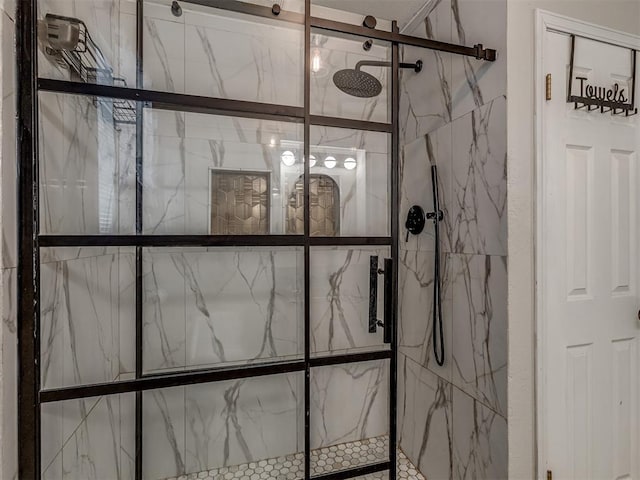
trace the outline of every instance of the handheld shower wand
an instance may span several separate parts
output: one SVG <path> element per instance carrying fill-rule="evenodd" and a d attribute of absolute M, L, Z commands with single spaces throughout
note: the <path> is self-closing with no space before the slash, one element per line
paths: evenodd
<path fill-rule="evenodd" d="M 444 217 L 443 213 L 440 207 L 438 181 L 437 168 L 434 164 L 431 168 L 433 201 L 434 211 L 425 214 L 424 210 L 419 205 L 415 205 L 410 208 L 407 215 L 405 226 L 407 233 L 405 241 L 408 241 L 410 233 L 416 235 L 420 234 L 423 230 L 427 219 L 433 220 L 435 229 L 435 252 L 434 269 L 433 292 L 433 326 L 432 331 L 434 356 L 436 361 L 439 366 L 443 366 L 445 359 L 444 336 L 443 327 L 442 310 L 441 287 L 442 283 L 440 267 L 441 267 L 441 254 L 440 223 Z"/>
<path fill-rule="evenodd" d="M 433 293 L 433 326 L 432 330 L 433 348 L 435 358 L 438 365 L 443 366 L 445 359 L 444 337 L 443 328 L 441 290 L 441 278 L 440 265 L 441 261 L 440 256 L 441 251 L 440 242 L 440 223 L 443 219 L 443 213 L 440 209 L 438 182 L 437 167 L 432 165 L 431 170 L 433 199 L 434 211 L 426 214 L 426 219 L 433 219 L 435 230 L 435 251 L 434 270 Z"/>

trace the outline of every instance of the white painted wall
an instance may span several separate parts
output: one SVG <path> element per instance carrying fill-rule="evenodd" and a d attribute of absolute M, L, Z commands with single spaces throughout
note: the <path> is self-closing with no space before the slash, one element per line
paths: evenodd
<path fill-rule="evenodd" d="M 536 459 L 535 446 L 535 384 L 534 343 L 535 339 L 534 316 L 534 144 L 534 40 L 535 10 L 539 8 L 611 28 L 640 35 L 640 1 L 634 0 L 508 0 L 507 27 L 507 73 L 508 159 L 509 299 L 509 368 L 508 404 L 509 444 L 509 479 L 534 479 Z"/>

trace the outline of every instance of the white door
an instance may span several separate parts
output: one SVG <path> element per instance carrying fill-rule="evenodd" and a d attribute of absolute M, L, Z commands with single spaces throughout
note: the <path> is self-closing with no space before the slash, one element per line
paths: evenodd
<path fill-rule="evenodd" d="M 541 211 L 538 288 L 542 295 L 540 312 L 542 369 L 542 428 L 539 441 L 547 470 L 552 471 L 553 479 L 640 479 L 639 415 L 640 411 L 639 381 L 640 369 L 639 273 L 640 211 L 640 115 L 627 118 L 596 111 L 575 110 L 573 105 L 566 103 L 571 40 L 567 34 L 548 32 L 544 35 L 543 72 L 552 74 L 552 99 L 542 107 L 542 130 Z M 588 78 L 587 83 L 598 86 L 631 85 L 631 55 L 629 50 L 582 38 L 576 38 L 575 75 Z"/>

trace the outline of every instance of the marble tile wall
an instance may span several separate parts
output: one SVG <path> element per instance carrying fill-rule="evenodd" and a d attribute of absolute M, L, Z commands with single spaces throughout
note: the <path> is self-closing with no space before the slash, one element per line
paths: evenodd
<path fill-rule="evenodd" d="M 143 254 L 144 297 L 143 302 L 143 363 L 145 372 L 190 367 L 263 361 L 276 358 L 296 358 L 303 354 L 303 290 L 302 249 L 291 248 L 283 249 L 252 248 L 248 249 L 146 249 Z"/>
<path fill-rule="evenodd" d="M 0 260 L 1 266 L 1 284 L 2 291 L 0 337 L 0 363 L 2 371 L 0 389 L 2 412 L 0 419 L 0 436 L 2 440 L 0 450 L 0 477 L 9 480 L 17 480 L 17 314 L 15 298 L 17 285 L 16 201 L 16 170 L 15 147 L 16 143 L 15 124 L 15 65 L 14 59 L 15 31 L 15 12 L 11 2 L 4 2 L 0 11 L 0 36 L 2 40 L 1 52 L 2 66 L 0 79 L 1 137 L 0 149 L 1 173 L 1 219 L 2 223 Z"/>
<path fill-rule="evenodd" d="M 389 434 L 388 408 L 389 362 L 385 360 L 376 360 L 357 364 L 341 365 L 314 368 L 311 373 L 311 409 L 310 413 L 311 431 L 311 448 L 313 449 L 385 435 Z M 345 399 L 345 392 L 348 392 L 348 399 Z"/>
<path fill-rule="evenodd" d="M 144 392 L 143 438 L 144 478 L 157 479 L 204 471 L 219 467 L 235 465 L 291 454 L 303 450 L 304 435 L 303 402 L 303 374 L 287 374 Z"/>
<path fill-rule="evenodd" d="M 430 313 L 432 309 L 433 227 L 402 245 L 400 278 L 401 310 L 400 436 L 404 450 L 429 478 L 503 478 L 506 474 L 506 303 L 505 54 L 494 64 L 406 47 L 404 61 L 424 60 L 423 73 L 403 73 L 401 112 L 403 141 L 401 221 L 412 203 L 431 207 L 430 164 L 438 164 L 445 217 L 443 228 L 444 313 L 447 356 L 445 367 L 436 366 L 431 353 Z M 223 361 L 234 362 L 300 353 L 298 254 L 278 252 L 225 253 L 213 263 L 211 252 L 159 252 L 146 258 L 149 341 L 145 361 L 151 369 L 167 369 Z M 155 453 L 146 468 L 150 479 L 290 453 L 300 449 L 300 380 L 292 374 L 269 382 L 264 379 L 145 393 L 148 445 Z M 187 11 L 180 20 L 170 15 L 167 2 L 147 3 L 145 85 L 149 88 L 301 106 L 301 31 L 271 32 L 273 43 L 263 41 L 255 29 L 250 37 L 232 31 L 236 22 Z M 133 233 L 134 225 L 131 208 L 135 183 L 133 128 L 115 129 L 101 119 L 109 110 L 108 104 L 50 94 L 42 96 L 42 229 L 49 233 Z M 132 253 L 68 249 L 43 255 L 43 282 L 50 286 L 43 297 L 49 345 L 59 347 L 45 351 L 45 384 L 55 386 L 112 379 L 132 369 Z M 301 171 L 281 172 L 279 156 L 266 151 L 271 139 L 300 141 L 299 127 L 280 124 L 280 129 L 191 114 L 149 112 L 145 119 L 145 163 L 145 228 L 148 233 L 207 233 L 208 183 L 202 171 L 211 168 L 272 169 L 274 184 L 287 187 Z M 45 448 L 46 478 L 131 478 L 131 400 L 122 395 L 52 406 L 43 420 L 48 426 Z M 312 282 L 313 311 L 319 312 L 312 336 L 318 353 L 380 346 L 380 335 L 365 334 L 369 250 L 315 251 L 317 281 Z M 314 374 L 315 412 L 322 419 L 312 437 L 318 446 L 388 433 L 384 419 L 387 375 L 384 365 L 358 365 L 350 369 L 330 367 Z M 505 1 L 435 0 L 425 22 L 413 34 L 472 45 L 477 42 L 504 50 Z M 40 16 L 49 11 L 81 17 L 112 62 L 115 72 L 134 85 L 133 2 L 40 1 Z M 15 310 L 15 231 L 3 217 L 3 365 L 15 361 Z M 316 78 L 317 113 L 380 121 L 389 118 L 383 97 L 364 103 L 336 102 L 326 76 Z M 234 350 L 233 329 L 218 328 L 210 312 L 219 312 L 221 294 L 227 299 L 252 297 L 243 309 L 258 321 L 240 330 L 254 332 L 250 348 Z M 389 151 L 360 142 L 338 147 L 369 149 L 367 203 L 385 205 L 385 172 L 375 155 Z M 330 69 L 350 67 L 364 54 L 359 43 L 328 38 L 320 50 Z M 3 136 L 3 212 L 13 211 L 15 162 L 7 162 L 15 140 Z M 347 384 L 361 399 L 347 415 L 334 413 Z M 69 74 L 40 52 L 41 75 L 67 79 Z M 3 446 L 3 478 L 15 478 L 15 447 Z M 3 71 L 3 106 L 12 103 L 11 72 Z M 15 408 L 15 396 L 6 387 L 16 380 L 5 376 L 4 405 Z M 274 212 L 273 232 L 283 232 L 284 207 Z M 352 225 L 358 208 L 344 204 L 344 225 Z M 350 136 L 320 135 L 320 142 L 339 143 Z M 12 432 L 15 416 L 3 416 L 3 432 Z M 232 36 L 242 55 L 221 48 Z M 3 35 L 12 35 L 12 19 L 3 15 Z M 91 313 L 86 324 L 73 321 L 80 313 Z M 237 313 L 238 303 L 228 303 L 222 312 Z M 3 123 L 14 117 L 11 109 L 3 107 Z M 204 64 L 207 75 L 189 75 Z M 292 88 L 278 88 L 284 75 Z M 292 434 L 271 438 L 285 427 Z M 384 58 L 384 45 L 372 53 Z M 78 346 L 79 337 L 94 341 Z M 161 286 L 170 277 L 180 281 Z"/>
<path fill-rule="evenodd" d="M 374 334 L 368 333 L 369 293 L 369 279 L 370 257 L 376 255 L 381 269 L 383 265 L 383 259 L 389 257 L 389 249 L 323 248 L 311 249 L 310 267 L 311 351 L 318 356 L 339 353 L 354 352 L 361 349 L 387 348 L 383 341 L 383 332 L 381 328 Z M 378 318 L 382 318 L 383 307 L 382 276 L 379 280 L 378 311 Z"/>
<path fill-rule="evenodd" d="M 404 55 L 428 57 L 423 74 L 402 78 L 401 113 L 402 156 L 401 161 L 401 231 L 409 207 L 417 203 L 430 212 L 433 208 L 431 166 L 436 164 L 444 220 L 441 224 L 442 305 L 446 353 L 444 367 L 437 366 L 433 353 L 432 326 L 433 305 L 434 225 L 429 221 L 424 232 L 401 243 L 400 274 L 400 387 L 399 395 L 401 448 L 429 479 L 492 479 L 507 478 L 507 446 L 507 364 L 506 335 L 507 331 L 506 130 L 506 76 L 505 63 L 506 1 L 435 0 L 426 11 L 426 18 L 409 34 L 469 45 L 480 43 L 498 50 L 498 61 L 490 63 L 444 53 L 422 51 L 413 47 L 404 49 Z"/>
<path fill-rule="evenodd" d="M 135 478 L 134 472 L 135 422 L 134 417 L 135 394 L 124 394 L 46 404 L 42 407 L 42 478 L 49 480 L 74 479 L 78 478 L 96 480 L 108 479 L 121 480 Z"/>

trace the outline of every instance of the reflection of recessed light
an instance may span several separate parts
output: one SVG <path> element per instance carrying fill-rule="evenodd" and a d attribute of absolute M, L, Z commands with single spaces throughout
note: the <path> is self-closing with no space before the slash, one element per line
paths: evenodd
<path fill-rule="evenodd" d="M 331 156 L 327 156 L 324 161 L 324 166 L 327 168 L 331 169 L 335 167 L 337 163 L 336 159 L 335 158 Z"/>
<path fill-rule="evenodd" d="M 311 63 L 311 70 L 314 74 L 319 72 L 320 71 L 322 66 L 321 63 L 321 58 L 319 49 L 315 49 L 313 52 L 313 55 Z"/>
<path fill-rule="evenodd" d="M 356 168 L 356 160 L 353 158 L 349 157 L 344 160 L 344 165 L 345 169 L 350 170 L 352 170 Z"/>
<path fill-rule="evenodd" d="M 314 155 L 310 155 L 310 159 L 309 163 L 310 167 L 314 167 L 316 165 L 317 161 L 315 156 Z"/>
<path fill-rule="evenodd" d="M 282 163 L 286 166 L 290 167 L 294 165 L 296 161 L 295 155 L 290 151 L 286 151 L 282 153 L 281 157 Z"/>

